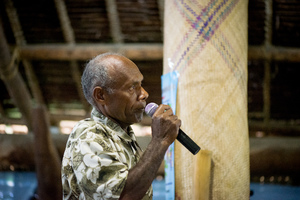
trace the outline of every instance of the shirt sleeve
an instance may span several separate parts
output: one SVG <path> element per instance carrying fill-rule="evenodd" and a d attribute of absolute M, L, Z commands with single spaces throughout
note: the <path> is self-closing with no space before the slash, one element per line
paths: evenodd
<path fill-rule="evenodd" d="M 81 191 L 80 196 L 86 199 L 103 199 L 105 200 L 118 199 L 124 187 L 128 173 L 128 166 L 122 160 L 123 154 L 115 147 L 113 139 L 107 136 L 104 129 L 94 126 L 83 131 L 73 142 L 71 153 L 72 166 L 77 180 L 77 183 Z"/>

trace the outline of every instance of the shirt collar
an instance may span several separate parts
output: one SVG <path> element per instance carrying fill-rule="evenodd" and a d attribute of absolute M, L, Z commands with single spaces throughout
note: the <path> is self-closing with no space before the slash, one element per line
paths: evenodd
<path fill-rule="evenodd" d="M 91 112 L 91 118 L 95 121 L 101 122 L 103 124 L 110 128 L 114 133 L 118 135 L 118 137 L 119 137 L 127 142 L 137 141 L 135 135 L 131 126 L 129 126 L 128 131 L 129 129 L 128 133 L 123 130 L 120 125 L 116 123 L 101 113 L 99 112 L 94 108 L 93 108 Z"/>

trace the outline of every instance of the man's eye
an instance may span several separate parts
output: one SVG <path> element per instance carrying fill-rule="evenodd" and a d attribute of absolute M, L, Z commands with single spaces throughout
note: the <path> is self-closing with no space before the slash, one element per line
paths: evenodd
<path fill-rule="evenodd" d="M 133 85 L 129 88 L 129 91 L 133 91 L 136 87 L 137 86 Z"/>

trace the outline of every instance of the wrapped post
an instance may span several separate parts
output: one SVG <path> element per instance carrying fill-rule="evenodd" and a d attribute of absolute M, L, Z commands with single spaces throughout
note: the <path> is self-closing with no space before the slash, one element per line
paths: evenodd
<path fill-rule="evenodd" d="M 238 200 L 249 199 L 250 186 L 249 179 L 249 147 L 247 111 L 247 30 L 248 2 L 240 0 L 169 0 L 165 2 L 164 33 L 164 74 L 169 72 L 168 62 L 172 62 L 174 70 L 178 71 L 180 75 L 178 82 L 177 101 L 177 114 L 182 120 L 182 130 L 190 136 L 203 150 L 211 151 L 211 169 L 209 199 L 217 200 L 240 199 Z M 177 199 L 193 199 L 194 187 L 195 168 L 201 167 L 201 163 L 195 166 L 196 157 L 190 153 L 179 143 L 175 141 L 175 190 Z"/>

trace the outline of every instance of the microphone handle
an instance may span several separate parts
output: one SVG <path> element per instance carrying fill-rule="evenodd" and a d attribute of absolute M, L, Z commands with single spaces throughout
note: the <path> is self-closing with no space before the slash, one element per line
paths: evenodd
<path fill-rule="evenodd" d="M 192 154 L 196 155 L 200 150 L 200 147 L 187 135 L 180 129 L 179 128 L 179 132 L 176 139 L 189 150 Z"/>

